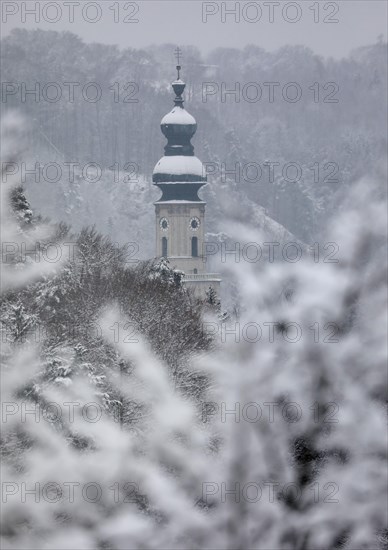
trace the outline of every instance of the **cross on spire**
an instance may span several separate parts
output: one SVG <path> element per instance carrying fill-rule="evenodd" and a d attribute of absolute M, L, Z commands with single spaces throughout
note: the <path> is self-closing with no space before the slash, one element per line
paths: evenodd
<path fill-rule="evenodd" d="M 180 57 L 182 53 L 181 49 L 178 46 L 175 51 L 175 55 L 177 59 L 177 63 L 179 66 L 180 62 Z"/>
<path fill-rule="evenodd" d="M 177 47 L 174 53 L 177 60 L 177 65 L 176 67 L 178 76 L 177 77 L 178 81 L 180 78 L 180 73 L 181 67 L 180 63 L 182 51 L 181 50 L 179 47 Z"/>

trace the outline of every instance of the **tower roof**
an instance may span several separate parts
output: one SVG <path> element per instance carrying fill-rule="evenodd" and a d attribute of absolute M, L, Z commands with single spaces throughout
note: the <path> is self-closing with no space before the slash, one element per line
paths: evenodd
<path fill-rule="evenodd" d="M 163 118 L 161 122 L 161 131 L 167 139 L 167 144 L 164 149 L 165 155 L 159 160 L 154 169 L 153 174 L 153 180 L 154 184 L 159 185 L 163 191 L 164 184 L 172 183 L 187 184 L 195 184 L 196 189 L 195 194 L 199 188 L 206 183 L 207 179 L 204 167 L 200 160 L 194 156 L 194 148 L 191 143 L 191 139 L 195 134 L 197 127 L 196 120 L 191 114 L 187 112 L 183 106 L 184 101 L 182 95 L 185 88 L 185 83 L 180 77 L 181 65 L 179 64 L 180 56 L 180 51 L 178 47 L 176 54 L 178 59 L 177 72 L 177 79 L 172 83 L 172 87 L 175 94 L 173 109 L 167 114 Z M 191 196 L 193 196 L 194 189 L 188 191 Z M 179 185 L 180 191 L 182 195 L 182 185 Z M 171 189 L 168 194 L 171 196 Z"/>
<path fill-rule="evenodd" d="M 164 125 L 178 124 L 183 125 L 196 125 L 195 118 L 182 107 L 176 106 L 168 113 L 164 116 L 161 122 L 162 130 Z"/>
<path fill-rule="evenodd" d="M 195 182 L 202 181 L 204 176 L 206 177 L 204 171 L 204 167 L 201 161 L 195 156 L 173 155 L 162 157 L 156 165 L 154 170 L 154 174 L 157 173 L 160 177 L 159 181 L 171 182 L 172 183 L 176 181 L 180 182 L 189 181 Z"/>

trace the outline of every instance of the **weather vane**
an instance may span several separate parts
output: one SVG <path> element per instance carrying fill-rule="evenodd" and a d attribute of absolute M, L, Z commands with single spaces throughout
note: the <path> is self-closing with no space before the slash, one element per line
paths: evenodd
<path fill-rule="evenodd" d="M 178 81 L 180 78 L 180 72 L 181 68 L 180 61 L 182 52 L 180 48 L 178 46 L 175 51 L 175 55 L 177 60 L 177 65 L 176 67 L 178 75 Z"/>

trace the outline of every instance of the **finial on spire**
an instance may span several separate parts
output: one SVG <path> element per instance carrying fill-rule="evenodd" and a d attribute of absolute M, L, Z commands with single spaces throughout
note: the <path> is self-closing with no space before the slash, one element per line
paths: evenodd
<path fill-rule="evenodd" d="M 180 72 L 181 68 L 180 61 L 182 52 L 180 48 L 178 46 L 174 52 L 177 60 L 177 67 L 176 65 L 177 73 L 177 80 L 181 79 L 180 78 Z"/>
<path fill-rule="evenodd" d="M 173 89 L 176 95 L 174 102 L 176 106 L 183 108 L 183 101 L 182 94 L 185 88 L 185 83 L 181 81 L 180 76 L 181 65 L 179 64 L 181 59 L 182 51 L 178 46 L 174 53 L 177 59 L 177 63 L 178 63 L 176 67 L 177 71 L 177 80 L 172 83 Z"/>

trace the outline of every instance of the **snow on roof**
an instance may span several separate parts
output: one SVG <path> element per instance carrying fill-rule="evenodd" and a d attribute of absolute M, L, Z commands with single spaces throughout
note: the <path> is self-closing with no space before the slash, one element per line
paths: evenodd
<path fill-rule="evenodd" d="M 200 204 L 206 204 L 205 202 L 200 200 L 198 201 L 183 200 L 173 199 L 174 200 L 160 201 L 156 201 L 155 204 L 169 204 L 173 203 L 175 204 L 180 203 L 197 205 Z"/>
<path fill-rule="evenodd" d="M 193 116 L 188 113 L 183 107 L 176 106 L 167 114 L 163 118 L 161 122 L 162 126 L 164 124 L 192 125 L 196 125 L 196 121 Z"/>
<path fill-rule="evenodd" d="M 193 175 L 203 177 L 206 175 L 205 169 L 201 161 L 196 156 L 189 156 L 178 155 L 174 156 L 165 156 L 161 158 L 154 168 L 153 174 L 163 174 L 186 175 Z"/>

